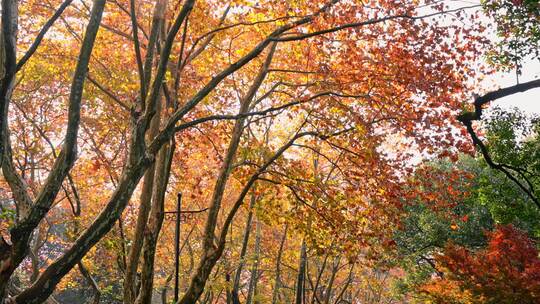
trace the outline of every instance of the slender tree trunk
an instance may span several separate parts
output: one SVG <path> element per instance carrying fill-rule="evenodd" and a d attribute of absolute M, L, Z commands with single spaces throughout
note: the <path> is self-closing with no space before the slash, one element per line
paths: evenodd
<path fill-rule="evenodd" d="M 276 260 L 276 269 L 275 273 L 274 286 L 272 298 L 272 304 L 277 304 L 279 293 L 281 283 L 280 279 L 281 271 L 281 263 L 283 250 L 287 235 L 288 225 L 285 225 L 285 227 L 278 252 Z"/>
<path fill-rule="evenodd" d="M 40 244 L 42 241 L 42 233 L 41 228 L 40 230 L 39 227 L 35 231 L 32 244 L 33 243 L 29 249 L 29 253 L 31 264 L 32 272 L 30 278 L 30 282 L 35 282 L 35 281 L 39 275 L 39 269 L 40 263 L 39 254 Z"/>
<path fill-rule="evenodd" d="M 256 232 L 254 256 L 254 262 L 251 271 L 251 275 L 249 284 L 247 300 L 246 301 L 247 304 L 253 304 L 253 298 L 257 297 L 257 292 L 258 272 L 260 253 L 261 229 L 261 225 L 259 220 L 257 220 L 256 225 Z"/>
<path fill-rule="evenodd" d="M 122 220 L 121 216 L 118 220 L 118 230 L 121 244 L 120 247 L 121 250 L 120 255 L 118 258 L 118 266 L 122 273 L 125 273 L 127 265 L 127 261 L 126 256 L 127 256 L 126 247 L 126 240 L 124 232 L 123 218 Z"/>
<path fill-rule="evenodd" d="M 247 250 L 251 230 L 253 215 L 253 208 L 256 201 L 256 197 L 254 192 L 252 192 L 249 206 L 248 217 L 246 223 L 241 250 L 239 258 L 239 264 L 235 274 L 232 291 L 231 290 L 232 302 L 234 304 L 240 304 L 239 295 L 239 289 L 242 269 L 245 262 L 245 257 Z"/>
<path fill-rule="evenodd" d="M 341 260 L 341 256 L 337 256 L 334 260 L 333 265 L 331 276 L 328 283 L 327 287 L 325 291 L 325 299 L 324 304 L 329 304 L 331 298 L 334 282 L 337 272 L 339 268 L 339 264 Z"/>
<path fill-rule="evenodd" d="M 339 303 L 343 297 L 346 291 L 349 287 L 353 279 L 353 275 L 354 265 L 353 263 L 350 268 L 348 276 L 347 281 L 343 286 L 336 299 L 334 303 L 335 304 L 339 304 Z M 380 303 L 380 301 L 377 301 L 377 303 Z"/>
<path fill-rule="evenodd" d="M 167 292 L 169 288 L 169 284 L 173 277 L 172 273 L 171 275 L 168 276 L 164 285 L 161 292 L 161 296 L 162 304 L 167 304 Z"/>
<path fill-rule="evenodd" d="M 83 276 L 85 278 L 92 289 L 94 293 L 93 299 L 92 299 L 91 303 L 94 304 L 99 304 L 100 300 L 101 294 L 99 287 L 94 279 L 81 261 L 81 262 L 78 263 L 78 266 L 79 270 Z"/>
<path fill-rule="evenodd" d="M 318 273 L 316 281 L 313 287 L 313 291 L 312 295 L 311 304 L 314 304 L 316 300 L 318 303 L 320 302 L 317 294 L 319 287 L 321 278 L 325 270 L 329 255 L 329 253 L 327 253 L 324 258 L 322 265 Z"/>
<path fill-rule="evenodd" d="M 201 259 L 184 297 L 180 300 L 180 304 L 191 304 L 195 303 L 202 293 L 207 280 L 215 264 L 223 252 L 224 244 L 215 244 L 215 232 L 217 224 L 218 215 L 221 208 L 221 204 L 224 192 L 236 154 L 244 128 L 245 118 L 239 118 L 235 123 L 229 145 L 215 185 L 206 222 L 203 239 Z M 244 114 L 248 112 L 253 98 L 266 77 L 275 49 L 275 42 L 272 46 L 268 55 L 258 74 L 244 97 L 242 98 L 240 107 L 239 114 Z"/>
<path fill-rule="evenodd" d="M 230 278 L 230 274 L 228 273 L 226 273 L 226 282 L 227 286 L 226 293 L 226 304 L 232 304 L 232 289 L 230 283 L 231 285 Z"/>
<path fill-rule="evenodd" d="M 304 294 L 304 286 L 307 259 L 307 250 L 305 240 L 303 240 L 302 243 L 300 250 L 300 255 L 298 271 L 296 285 L 296 289 L 295 304 L 303 304 Z"/>
<path fill-rule="evenodd" d="M 132 238 L 133 242 L 130 248 L 126 268 L 126 272 L 124 280 L 124 304 L 134 303 L 137 292 L 135 287 L 136 285 L 136 277 L 139 260 L 143 244 L 144 233 L 147 223 L 151 205 L 151 201 L 153 186 L 155 171 L 155 164 L 149 167 L 144 176 L 137 219 L 135 232 Z M 148 135 L 149 138 L 153 138 L 159 130 L 159 118 L 154 116 Z"/>

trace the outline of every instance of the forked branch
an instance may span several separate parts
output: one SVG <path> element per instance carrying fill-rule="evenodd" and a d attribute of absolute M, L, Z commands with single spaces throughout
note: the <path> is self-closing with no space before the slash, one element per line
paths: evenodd
<path fill-rule="evenodd" d="M 484 106 L 490 102 L 495 100 L 532 89 L 540 87 L 540 79 L 522 83 L 509 87 L 490 92 L 484 95 L 476 97 L 473 104 L 474 106 L 474 111 L 469 112 L 465 112 L 458 116 L 457 119 L 464 124 L 473 142 L 479 149 L 488 165 L 492 168 L 501 172 L 521 189 L 534 203 L 540 210 L 540 202 L 535 193 L 535 190 L 533 184 L 523 172 L 523 170 L 509 165 L 495 162 L 490 155 L 487 147 L 477 135 L 472 125 L 473 121 L 481 120 Z M 520 176 L 516 177 L 513 172 L 517 173 Z M 519 177 L 526 182 L 519 181 Z"/>

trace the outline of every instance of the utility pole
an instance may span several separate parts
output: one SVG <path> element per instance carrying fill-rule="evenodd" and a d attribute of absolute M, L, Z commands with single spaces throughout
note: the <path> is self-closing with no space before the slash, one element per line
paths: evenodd
<path fill-rule="evenodd" d="M 179 291 L 179 264 L 180 242 L 180 228 L 181 208 L 182 194 L 180 191 L 177 195 L 176 221 L 175 232 L 175 268 L 174 303 L 178 303 Z"/>
<path fill-rule="evenodd" d="M 177 205 L 175 211 L 164 211 L 165 214 L 175 214 L 175 271 L 174 294 L 174 303 L 177 304 L 179 299 L 179 282 L 180 260 L 180 226 L 183 215 L 184 217 L 184 221 L 193 218 L 194 215 L 207 211 L 210 208 L 206 208 L 198 210 L 186 210 L 182 211 L 182 193 L 178 191 L 177 196 Z"/>

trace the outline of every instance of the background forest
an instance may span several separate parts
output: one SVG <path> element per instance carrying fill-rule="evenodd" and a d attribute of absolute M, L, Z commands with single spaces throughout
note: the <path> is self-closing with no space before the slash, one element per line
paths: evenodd
<path fill-rule="evenodd" d="M 436 303 L 540 303 L 540 117 L 512 106 L 523 91 L 540 92 L 539 72 L 525 68 L 540 59 L 540 5 L 538 0 L 310 0 L 219 1 L 205 0 L 2 0 L 0 44 L 0 304 L 66 303 L 301 304 Z M 515 83 L 502 89 L 496 85 L 498 75 L 513 75 Z M 492 105 L 503 99 L 505 108 Z"/>

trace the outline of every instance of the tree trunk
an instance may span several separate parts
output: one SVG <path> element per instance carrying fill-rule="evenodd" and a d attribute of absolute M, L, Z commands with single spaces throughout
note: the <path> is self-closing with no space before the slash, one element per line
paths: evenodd
<path fill-rule="evenodd" d="M 239 264 L 235 274 L 232 291 L 231 290 L 232 302 L 234 304 L 240 304 L 239 295 L 239 289 L 242 269 L 245 262 L 245 257 L 247 250 L 252 223 L 253 213 L 253 208 L 256 201 L 255 193 L 252 191 L 250 202 L 248 216 L 247 220 L 244 234 L 243 239 L 242 246 L 239 258 Z"/>
<path fill-rule="evenodd" d="M 156 165 L 155 187 L 153 195 L 153 202 L 147 229 L 144 235 L 144 246 L 142 270 L 141 281 L 141 289 L 135 303 L 139 304 L 150 303 L 152 297 L 154 268 L 154 262 L 157 242 L 163 222 L 164 216 L 164 203 L 166 191 L 169 179 L 174 149 L 174 143 L 164 145 L 159 154 Z"/>
<path fill-rule="evenodd" d="M 317 301 L 317 303 L 320 303 L 317 293 L 319 288 L 321 278 L 325 270 L 329 255 L 329 253 L 327 253 L 324 258 L 323 262 L 318 273 L 316 281 L 313 287 L 313 290 L 312 295 L 311 304 L 315 304 L 315 301 Z"/>
<path fill-rule="evenodd" d="M 36 229 L 34 234 L 33 241 L 29 249 L 29 255 L 31 263 L 31 267 L 32 271 L 30 278 L 30 282 L 35 282 L 35 281 L 39 275 L 40 265 L 39 250 L 41 246 L 40 245 L 42 242 L 42 233 L 41 228 L 40 230 L 38 226 L 38 229 Z"/>
<path fill-rule="evenodd" d="M 295 304 L 303 304 L 304 296 L 304 286 L 306 268 L 307 258 L 306 244 L 304 239 L 302 243 L 300 251 L 300 255 L 298 271 L 297 277 L 296 288 Z"/>
<path fill-rule="evenodd" d="M 255 251 L 254 254 L 254 261 L 251 272 L 251 276 L 249 284 L 247 301 L 246 302 L 247 304 L 251 304 L 254 302 L 253 298 L 256 298 L 257 294 L 258 271 L 260 254 L 261 229 L 261 225 L 259 220 L 257 220 L 256 225 Z M 255 299 L 255 303 L 258 301 Z"/>
<path fill-rule="evenodd" d="M 162 304 L 166 304 L 168 303 L 167 298 L 167 292 L 169 288 L 169 284 L 173 277 L 172 273 L 171 275 L 168 276 L 164 285 L 161 292 L 161 296 Z"/>
<path fill-rule="evenodd" d="M 11 98 L 14 82 L 16 70 L 16 64 L 17 50 L 16 46 L 18 26 L 18 1 L 14 0 L 2 0 L 2 13 L 0 25 L 1 26 L 0 35 L 0 134 L 3 135 L 8 127 L 8 109 Z M 6 147 L 4 142 L 0 139 L 0 167 L 2 166 Z M 0 300 L 4 291 L 4 287 L 0 285 Z"/>
<path fill-rule="evenodd" d="M 102 0 L 94 0 L 90 16 L 90 20 L 86 29 L 72 81 L 69 99 L 67 128 L 62 149 L 59 156 L 55 161 L 46 181 L 33 204 L 26 189 L 20 187 L 22 180 L 13 168 L 11 156 L 6 157 L 9 141 L 9 134 L 7 126 L 7 111 L 16 69 L 16 38 L 18 14 L 17 0 L 2 0 L 2 24 L 4 55 L 4 76 L 0 83 L 0 142 L 0 152 L 3 172 L 17 200 L 18 221 L 10 231 L 12 245 L 1 238 L 0 243 L 0 300 L 7 298 L 6 288 L 11 275 L 27 255 L 30 237 L 50 208 L 61 186 L 62 182 L 75 162 L 78 130 L 80 119 L 80 109 L 84 82 L 86 78 L 90 57 L 92 52 L 106 1 Z M 29 210 L 21 210 L 22 207 L 31 207 Z"/>
<path fill-rule="evenodd" d="M 91 303 L 94 304 L 99 304 L 101 295 L 101 293 L 97 284 L 93 277 L 91 275 L 86 268 L 82 262 L 79 262 L 78 265 L 80 271 L 83 276 L 87 281 L 91 287 L 94 293 L 93 299 L 92 299 Z"/>
<path fill-rule="evenodd" d="M 244 127 L 245 117 L 235 121 L 231 139 L 222 165 L 220 169 L 213 193 L 204 231 L 201 259 L 184 297 L 180 300 L 180 304 L 191 304 L 195 303 L 202 293 L 207 280 L 215 264 L 223 252 L 224 244 L 215 244 L 215 232 L 217 224 L 218 215 L 220 210 L 224 191 L 239 144 Z M 258 74 L 244 97 L 242 98 L 240 107 L 239 114 L 244 114 L 248 112 L 253 98 L 266 77 L 275 50 L 276 44 L 274 43 L 271 48 L 267 57 Z"/>
<path fill-rule="evenodd" d="M 159 140 L 154 141 L 149 148 L 145 149 L 144 135 L 152 117 L 152 109 L 146 109 L 145 115 L 141 118 L 136 112 L 132 113 L 133 123 L 131 130 L 128 158 L 121 177 L 117 186 L 106 206 L 87 229 L 80 235 L 72 246 L 64 252 L 62 256 L 48 266 L 38 278 L 35 283 L 15 297 L 12 302 L 28 304 L 40 303 L 50 296 L 58 283 L 111 228 L 121 215 L 146 169 L 153 163 L 158 151 L 175 133 L 172 127 L 161 133 Z M 31 207 L 27 216 L 17 223 L 10 231 L 12 244 L 0 238 L 0 298 L 5 298 L 5 284 L 15 269 L 19 265 L 26 255 L 29 237 L 35 228 L 47 213 L 55 199 L 62 182 L 74 163 L 76 156 L 76 146 L 80 117 L 80 110 L 83 86 L 96 35 L 101 22 L 101 18 L 106 1 L 102 0 L 94 0 L 90 18 L 82 44 L 81 50 L 73 78 L 69 101 L 67 129 L 63 147 L 40 193 Z M 154 84 L 161 84 L 165 76 L 166 63 L 168 62 L 173 39 L 171 38 L 164 44 L 158 71 L 154 80 Z M 178 31 L 183 21 L 193 6 L 193 0 L 186 0 L 167 37 L 173 37 Z M 156 102 L 158 90 L 152 90 L 152 96 L 149 100 L 152 104 Z M 11 1 L 5 0 L 1 2 L 3 7 Z M 3 9 L 2 17 L 9 15 L 7 11 Z M 206 90 L 197 97 L 204 98 Z"/>
<path fill-rule="evenodd" d="M 133 237 L 133 242 L 130 248 L 126 267 L 126 271 L 124 281 L 124 304 L 134 303 L 137 293 L 136 286 L 136 277 L 139 260 L 143 244 L 144 234 L 148 220 L 151 204 L 151 202 L 155 172 L 155 165 L 151 165 L 147 170 L 144 176 L 140 199 L 140 203 L 138 213 L 135 231 Z M 149 138 L 156 135 L 159 128 L 158 118 L 154 116 L 149 132 Z"/>
<path fill-rule="evenodd" d="M 272 304 L 277 304 L 279 293 L 280 286 L 281 282 L 280 283 L 281 267 L 281 263 L 283 250 L 287 234 L 288 226 L 289 225 L 285 225 L 285 227 L 278 252 L 276 262 L 276 267 L 274 284 L 274 288 L 272 298 Z"/>
<path fill-rule="evenodd" d="M 0 35 L 0 133 L 0 167 L 3 167 L 4 160 L 7 141 L 9 136 L 7 128 L 8 122 L 8 109 L 11 98 L 14 80 L 16 65 L 16 47 L 18 19 L 18 2 L 14 0 L 4 1 L 2 3 L 2 12 L 0 26 L 1 26 Z M 17 266 L 15 261 L 11 257 L 13 247 L 11 243 L 6 240 L 0 234 L 0 303 L 9 296 L 8 291 L 9 280 L 11 275 Z M 17 206 L 17 211 L 20 215 L 21 211 Z"/>
<path fill-rule="evenodd" d="M 347 281 L 338 294 L 334 303 L 335 304 L 339 304 L 339 303 L 342 299 L 346 291 L 350 285 L 353 279 L 353 275 L 354 265 L 353 263 L 350 268 L 348 276 Z M 379 300 L 375 303 L 380 303 L 380 297 Z"/>
<path fill-rule="evenodd" d="M 135 232 L 133 236 L 133 242 L 129 252 L 127 263 L 123 289 L 124 293 L 124 304 L 130 304 L 135 302 L 137 296 L 136 283 L 136 276 L 143 244 L 144 234 L 147 224 L 151 205 L 154 181 L 155 169 L 155 165 L 152 165 L 146 172 L 144 176 L 137 219 Z M 151 72 L 154 51 L 158 36 L 158 30 L 164 21 L 164 17 L 167 1 L 165 0 L 158 0 L 154 8 L 154 14 L 152 22 L 151 34 L 148 51 L 146 57 L 145 69 Z M 155 114 L 151 120 L 150 126 L 146 135 L 148 142 L 151 142 L 159 132 L 161 117 L 161 98 L 158 97 L 158 101 L 155 104 Z M 150 79 L 150 72 L 147 72 L 143 83 L 146 87 L 141 89 L 145 91 Z"/>
<path fill-rule="evenodd" d="M 327 287 L 325 291 L 325 299 L 324 304 L 329 304 L 331 298 L 335 277 L 339 268 L 339 264 L 341 260 L 341 256 L 337 256 L 334 260 L 331 276 L 328 283 Z"/>

